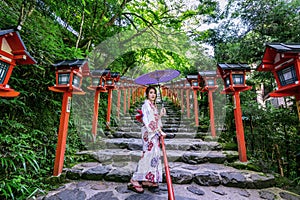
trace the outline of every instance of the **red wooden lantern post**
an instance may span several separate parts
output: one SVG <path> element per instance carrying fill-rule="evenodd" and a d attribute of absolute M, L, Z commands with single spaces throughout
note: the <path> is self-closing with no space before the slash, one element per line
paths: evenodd
<path fill-rule="evenodd" d="M 213 97 L 213 93 L 218 87 L 216 81 L 217 75 L 216 71 L 202 71 L 204 72 L 200 72 L 199 71 L 200 77 L 201 75 L 205 82 L 205 85 L 202 90 L 204 92 L 208 92 L 209 107 L 210 117 L 210 121 L 211 133 L 212 137 L 216 137 L 215 125 L 214 116 L 214 112 Z"/>
<path fill-rule="evenodd" d="M 66 148 L 66 143 L 68 128 L 68 124 L 71 106 L 71 102 L 72 94 L 78 94 L 82 95 L 86 93 L 81 90 L 82 78 L 82 71 L 88 68 L 88 64 L 86 60 L 80 59 L 72 60 L 61 61 L 53 65 L 56 71 L 56 84 L 48 89 L 55 92 L 60 92 L 64 93 L 63 96 L 62 106 L 58 136 L 58 140 L 57 144 L 53 175 L 57 176 L 61 174 L 63 168 L 65 148 Z"/>
<path fill-rule="evenodd" d="M 128 111 L 130 109 L 130 105 L 131 101 L 130 102 L 132 93 L 133 80 L 129 78 L 127 78 L 127 95 L 128 101 L 127 99 L 128 106 L 127 104 Z"/>
<path fill-rule="evenodd" d="M 178 102 L 178 96 L 179 84 L 179 80 L 177 80 L 173 82 L 173 87 L 175 99 L 175 103 L 177 106 Z"/>
<path fill-rule="evenodd" d="M 122 83 L 119 81 L 117 84 L 117 118 L 120 118 L 120 109 L 121 101 L 121 97 Z"/>
<path fill-rule="evenodd" d="M 19 34 L 17 29 L 11 29 L 1 30 L 0 28 L 0 97 L 15 97 L 19 95 L 19 93 L 11 88 L 8 84 L 11 75 L 14 67 L 17 65 L 36 64 L 36 61 L 31 57 L 26 48 Z"/>
<path fill-rule="evenodd" d="M 202 80 L 200 75 L 198 74 L 196 75 L 187 75 L 186 78 L 190 84 L 191 87 L 194 93 L 194 107 L 195 121 L 195 125 L 198 126 L 199 126 L 198 108 L 197 92 L 201 89 L 201 87 L 202 83 L 203 85 L 203 80 Z"/>
<path fill-rule="evenodd" d="M 181 104 L 180 103 L 181 108 L 181 113 L 185 112 L 184 111 L 184 89 L 186 78 L 181 78 L 179 85 L 180 91 L 180 96 L 181 100 L 180 98 Z"/>
<path fill-rule="evenodd" d="M 180 102 L 181 99 L 180 100 L 179 97 L 181 98 L 181 90 L 180 84 L 181 80 L 176 80 L 178 81 L 175 81 L 176 96 L 176 105 L 179 106 L 181 105 Z"/>
<path fill-rule="evenodd" d="M 137 97 L 136 93 L 137 95 L 137 89 L 136 91 L 137 88 L 133 82 L 132 84 L 132 103 L 133 105 L 136 101 L 136 95 Z"/>
<path fill-rule="evenodd" d="M 165 95 L 168 99 L 169 97 L 170 84 L 169 83 L 165 83 L 167 84 L 164 84 L 162 88 L 163 88 L 164 97 Z"/>
<path fill-rule="evenodd" d="M 91 85 L 88 87 L 87 88 L 91 90 L 95 90 L 94 101 L 93 122 L 92 120 L 92 133 L 94 141 L 96 140 L 97 132 L 98 119 L 99 101 L 99 97 L 101 92 L 107 92 L 106 88 L 105 87 L 106 75 L 104 70 L 94 70 L 90 72 L 91 81 Z"/>
<path fill-rule="evenodd" d="M 165 85 L 161 85 L 162 95 L 162 96 L 166 97 L 167 95 L 167 87 Z"/>
<path fill-rule="evenodd" d="M 117 88 L 116 87 L 115 83 L 119 82 L 120 76 L 118 72 L 111 72 L 106 75 L 105 87 L 108 91 L 108 104 L 107 111 L 106 124 L 106 128 L 110 129 L 110 118 L 111 114 L 112 98 L 112 91 Z M 107 70 L 109 70 L 108 68 Z"/>
<path fill-rule="evenodd" d="M 184 85 L 186 92 L 186 105 L 187 117 L 189 120 L 190 116 L 190 83 L 189 85 L 188 81 L 185 81 L 185 87 Z"/>
<path fill-rule="evenodd" d="M 241 91 L 245 91 L 250 89 L 253 87 L 245 85 L 245 78 L 246 72 L 250 71 L 250 67 L 244 64 L 218 64 L 218 70 L 221 76 L 224 81 L 224 91 L 223 89 L 222 93 L 230 94 L 233 94 L 234 100 L 234 115 L 235 119 L 236 131 L 238 146 L 239 156 L 239 160 L 242 162 L 247 162 L 246 146 L 245 142 L 243 125 L 242 120 L 242 113 L 240 105 L 240 98 L 239 94 Z"/>
<path fill-rule="evenodd" d="M 257 71 L 271 71 L 275 78 L 278 88 L 278 89 L 270 93 L 270 97 L 276 97 L 295 96 L 296 99 L 296 103 L 298 110 L 299 121 L 300 119 L 300 81 L 299 83 L 300 75 L 300 47 L 299 49 L 300 44 L 293 44 L 275 43 L 271 43 L 266 45 L 265 53 L 262 59 L 262 62 L 257 69 Z"/>
<path fill-rule="evenodd" d="M 127 108 L 127 100 L 126 102 L 127 98 L 126 93 L 128 85 L 127 80 L 127 78 L 126 77 L 122 77 L 121 79 L 123 83 L 123 111 L 124 115 L 125 115 L 127 111 L 126 106 Z"/>

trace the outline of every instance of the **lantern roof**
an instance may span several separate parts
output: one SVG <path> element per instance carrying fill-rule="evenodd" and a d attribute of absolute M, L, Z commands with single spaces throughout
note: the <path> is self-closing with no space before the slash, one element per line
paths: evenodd
<path fill-rule="evenodd" d="M 229 70 L 238 71 L 243 70 L 250 71 L 250 67 L 246 64 L 230 64 L 224 63 L 226 64 L 218 64 L 218 68 L 219 67 L 223 70 Z"/>
<path fill-rule="evenodd" d="M 71 68 L 75 67 L 79 68 L 83 67 L 81 68 L 86 68 L 88 67 L 88 63 L 86 59 L 75 59 L 71 60 L 65 60 L 59 61 L 52 65 L 57 68 L 63 68 L 63 69 L 67 68 Z"/>
<path fill-rule="evenodd" d="M 93 76 L 99 77 L 103 75 L 104 70 L 96 69 L 97 70 L 93 70 L 89 73 Z"/>
<path fill-rule="evenodd" d="M 272 48 L 279 52 L 300 52 L 300 44 L 292 44 L 276 43 L 270 43 L 266 45 L 267 47 Z"/>
<path fill-rule="evenodd" d="M 112 72 L 111 75 L 112 78 L 116 78 L 120 76 L 120 73 L 118 72 Z"/>
<path fill-rule="evenodd" d="M 270 44 L 266 44 L 266 48 L 263 56 L 261 64 L 258 66 L 256 70 L 259 71 L 272 71 L 275 66 L 273 65 L 279 61 L 284 61 L 288 59 L 291 59 L 286 56 L 283 56 L 279 54 L 293 55 L 297 56 L 300 52 L 300 44 L 294 44 L 274 43 L 268 43 Z"/>
<path fill-rule="evenodd" d="M 36 61 L 27 51 L 26 47 L 18 31 L 20 29 L 14 28 L 10 28 L 8 29 L 0 29 L 0 40 L 5 39 L 9 47 L 10 51 L 9 53 L 13 54 L 15 56 L 22 56 L 22 58 L 21 59 L 17 59 L 15 60 L 17 65 L 35 64 L 37 63 Z"/>
<path fill-rule="evenodd" d="M 199 75 L 203 77 L 216 77 L 217 76 L 217 72 L 215 71 L 203 71 L 199 72 Z"/>
<path fill-rule="evenodd" d="M 221 76 L 223 77 L 226 72 L 229 71 L 250 71 L 251 68 L 246 64 L 239 64 L 241 63 L 235 64 L 229 64 L 226 63 L 222 64 L 218 64 L 217 67 L 218 65 L 218 70 Z"/>
<path fill-rule="evenodd" d="M 199 76 L 199 74 L 190 74 L 185 77 L 189 80 L 198 80 Z"/>

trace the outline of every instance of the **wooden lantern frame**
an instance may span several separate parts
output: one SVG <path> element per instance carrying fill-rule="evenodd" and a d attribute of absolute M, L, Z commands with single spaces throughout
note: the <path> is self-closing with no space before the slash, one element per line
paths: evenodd
<path fill-rule="evenodd" d="M 258 66 L 257 71 L 271 71 L 275 78 L 278 88 L 270 93 L 268 94 L 272 97 L 276 97 L 295 96 L 297 109 L 298 111 L 298 117 L 300 121 L 300 81 L 299 83 L 300 75 L 300 44 L 293 44 L 275 43 L 271 43 L 266 45 L 265 53 L 262 59 L 262 63 Z M 288 77 L 290 79 L 284 79 Z"/>
<path fill-rule="evenodd" d="M 20 93 L 12 89 L 8 84 L 10 78 L 14 67 L 17 65 L 22 65 L 35 64 L 37 63 L 34 58 L 30 56 L 21 38 L 19 33 L 19 29 L 0 29 L 0 97 L 17 97 Z"/>
<path fill-rule="evenodd" d="M 105 85 L 106 75 L 103 74 L 103 70 L 93 70 L 90 72 L 90 76 L 91 80 L 90 86 L 87 87 L 88 89 L 93 90 L 99 90 L 101 92 L 107 92 Z M 97 80 L 97 85 L 94 84 L 94 80 Z"/>
<path fill-rule="evenodd" d="M 56 81 L 54 86 L 49 87 L 49 90 L 56 92 L 71 92 L 74 94 L 80 94 L 82 95 L 86 93 L 81 89 L 83 75 L 82 70 L 87 71 L 88 67 L 88 63 L 87 60 L 83 59 L 77 59 L 73 60 L 68 60 L 60 61 L 52 65 L 55 69 L 56 77 Z M 60 78 L 62 78 L 62 75 L 66 75 L 67 80 L 63 83 L 60 82 Z M 80 82 L 79 83 L 75 85 L 74 82 L 75 80 Z M 79 78 L 79 80 L 75 79 Z"/>
<path fill-rule="evenodd" d="M 194 74 L 190 75 L 187 75 L 186 78 L 190 85 L 193 90 L 200 90 L 202 88 L 204 81 L 200 75 L 198 74 Z M 194 84 L 195 83 L 197 84 Z"/>
<path fill-rule="evenodd" d="M 207 92 L 208 94 L 209 107 L 210 117 L 210 125 L 211 133 L 212 137 L 216 137 L 215 123 L 214 116 L 213 96 L 213 92 L 215 92 L 218 87 L 217 82 L 217 78 L 219 77 L 216 71 L 201 71 L 203 72 L 199 72 L 199 74 L 202 78 L 204 81 L 204 86 L 201 91 L 203 92 Z M 210 84 L 210 81 L 214 82 L 212 83 L 214 84 Z"/>
<path fill-rule="evenodd" d="M 251 86 L 247 86 L 246 83 L 246 72 L 250 72 L 250 68 L 248 65 L 244 64 L 230 64 L 224 63 L 226 64 L 218 64 L 217 68 L 220 75 L 224 82 L 224 89 L 222 92 L 222 93 L 231 94 L 237 91 L 239 92 L 248 90 L 252 88 Z M 234 77 L 236 75 L 238 75 L 242 77 L 243 78 L 242 83 L 236 83 Z"/>
<path fill-rule="evenodd" d="M 108 76 L 106 77 L 105 86 L 108 89 L 116 89 L 116 83 L 120 80 L 120 76 L 118 72 L 110 72 Z M 109 84 L 107 83 L 111 82 L 111 84 Z"/>
<path fill-rule="evenodd" d="M 202 90 L 204 92 L 208 91 L 209 90 L 214 90 L 218 88 L 217 82 L 217 78 L 219 78 L 220 77 L 216 71 L 201 71 L 203 72 L 199 72 L 200 77 L 201 76 L 204 81 L 204 86 Z M 213 81 L 213 84 L 210 84 L 210 81 Z"/>
<path fill-rule="evenodd" d="M 239 156 L 239 160 L 242 162 L 247 162 L 246 144 L 245 141 L 243 124 L 242 119 L 242 112 L 240 104 L 240 92 L 248 90 L 249 90 L 253 87 L 246 85 L 246 72 L 250 72 L 250 68 L 248 65 L 244 64 L 230 64 L 224 63 L 226 64 L 218 64 L 217 67 L 218 71 L 224 82 L 224 90 L 220 93 L 227 94 L 232 94 L 233 96 L 234 110 L 234 114 L 236 130 L 237 141 L 238 145 Z M 238 75 L 244 78 L 237 85 L 234 79 L 234 75 Z"/>
<path fill-rule="evenodd" d="M 261 64 L 258 66 L 257 71 L 271 71 L 277 83 L 278 89 L 268 94 L 272 97 L 296 96 L 299 95 L 300 91 L 300 44 L 295 44 L 273 43 L 268 43 L 266 47 L 262 60 Z M 283 78 L 285 77 L 292 76 L 288 81 L 287 79 L 285 84 L 283 84 L 281 77 Z M 288 68 L 293 66 L 293 71 Z M 296 99 L 300 99 L 300 97 Z"/>
<path fill-rule="evenodd" d="M 199 126 L 198 108 L 197 91 L 201 89 L 203 85 L 203 81 L 202 77 L 199 74 L 187 75 L 186 78 L 190 85 L 193 91 L 194 95 L 194 108 L 195 122 L 195 126 Z M 188 105 L 188 97 L 189 93 L 187 93 L 187 103 Z M 188 117 L 190 117 L 189 114 L 188 112 Z M 186 106 L 190 107 L 189 106 L 189 105 Z"/>
<path fill-rule="evenodd" d="M 72 95 L 77 94 L 82 95 L 86 93 L 81 89 L 82 80 L 83 76 L 89 74 L 89 69 L 87 60 L 83 59 L 76 59 L 72 60 L 65 60 L 56 62 L 53 66 L 55 69 L 56 80 L 54 86 L 48 87 L 51 91 L 63 93 L 62 107 L 61 111 L 60 122 L 58 133 L 58 137 L 56 149 L 56 154 L 54 164 L 53 175 L 58 176 L 62 173 L 63 169 L 64 161 L 64 157 L 66 146 L 67 137 L 68 129 L 68 125 L 71 107 Z M 60 78 L 64 79 L 65 82 L 61 82 Z M 77 81 L 76 83 L 73 81 Z"/>

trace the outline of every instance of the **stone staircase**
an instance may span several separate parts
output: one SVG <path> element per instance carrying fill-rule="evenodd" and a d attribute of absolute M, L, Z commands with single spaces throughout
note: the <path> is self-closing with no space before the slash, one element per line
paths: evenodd
<path fill-rule="evenodd" d="M 221 145 L 216 141 L 210 139 L 208 140 L 210 133 L 198 132 L 191 124 L 192 119 L 187 119 L 179 113 L 173 105 L 169 104 L 165 106 L 168 114 L 163 118 L 163 131 L 167 133 L 167 137 L 165 142 L 172 181 L 176 199 L 185 199 L 189 200 L 202 199 L 270 199 L 290 195 L 289 193 L 280 190 L 272 191 L 272 187 L 275 183 L 275 179 L 273 175 L 244 170 L 239 170 L 225 165 L 238 160 L 238 153 L 235 151 L 229 151 L 223 150 Z M 122 116 L 118 124 L 109 135 L 100 135 L 96 144 L 97 149 L 80 152 L 77 154 L 91 156 L 98 162 L 82 163 L 77 165 L 70 169 L 65 169 L 66 177 L 73 182 L 61 189 L 50 193 L 43 199 L 129 199 L 168 199 L 167 187 L 164 179 L 159 188 L 154 191 L 146 190 L 144 194 L 137 194 L 128 190 L 126 186 L 135 170 L 141 154 L 142 145 L 140 131 L 140 124 L 134 119 L 135 112 L 130 115 Z"/>

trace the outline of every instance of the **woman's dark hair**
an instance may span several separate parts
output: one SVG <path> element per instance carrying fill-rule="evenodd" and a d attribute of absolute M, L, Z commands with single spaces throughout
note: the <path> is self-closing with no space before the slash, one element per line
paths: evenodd
<path fill-rule="evenodd" d="M 146 89 L 146 97 L 148 100 L 148 96 L 151 89 L 153 89 L 154 90 L 156 95 L 157 95 L 157 92 L 155 87 L 153 86 L 148 86 Z"/>

